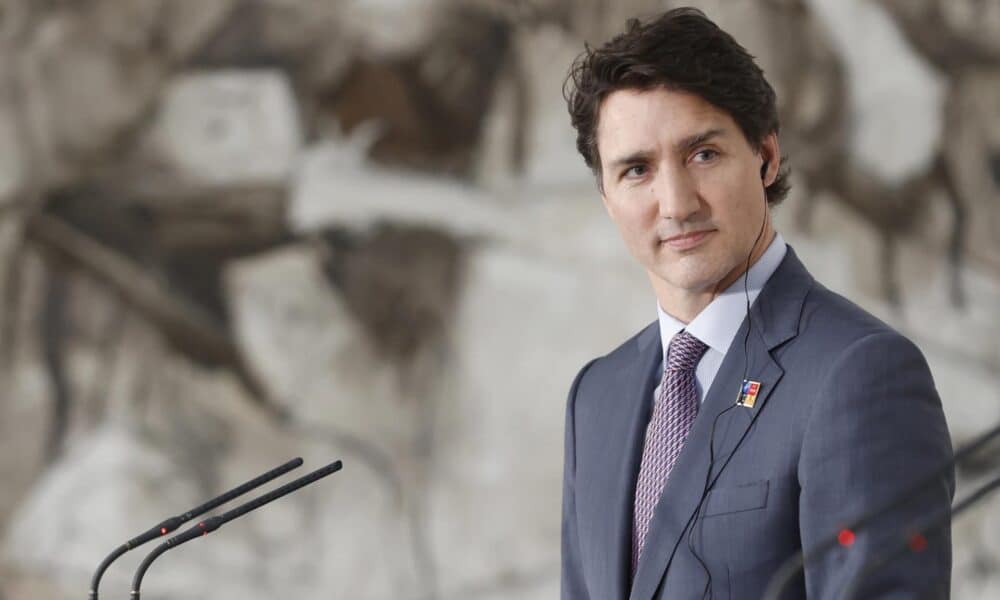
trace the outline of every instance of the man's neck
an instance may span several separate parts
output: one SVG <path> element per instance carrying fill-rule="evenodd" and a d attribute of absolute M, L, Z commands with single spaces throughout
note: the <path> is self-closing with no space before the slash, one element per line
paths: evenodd
<path fill-rule="evenodd" d="M 683 323 L 688 324 L 709 305 L 716 295 L 714 292 L 706 292 L 702 293 L 686 293 L 682 295 L 669 295 L 662 293 L 658 293 L 657 297 L 660 305 L 666 313 Z"/>
<path fill-rule="evenodd" d="M 664 311 L 685 324 L 689 323 L 699 314 L 719 295 L 733 284 L 748 270 L 746 262 L 741 261 L 732 271 L 710 288 L 702 290 L 681 290 L 667 287 L 651 273 L 647 272 L 659 302 Z M 749 262 L 751 268 L 763 255 L 775 238 L 776 233 L 769 223 L 762 237 L 762 242 L 758 243 Z"/>

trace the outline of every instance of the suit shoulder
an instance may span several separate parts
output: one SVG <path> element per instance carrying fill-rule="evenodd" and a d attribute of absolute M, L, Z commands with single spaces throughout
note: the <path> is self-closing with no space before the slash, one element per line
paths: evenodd
<path fill-rule="evenodd" d="M 852 347 L 866 338 L 892 344 L 914 345 L 905 335 L 845 297 L 815 281 L 804 303 L 798 335 L 799 343 L 821 346 L 824 351 L 836 353 Z"/>
<path fill-rule="evenodd" d="M 623 365 L 628 364 L 635 359 L 641 349 L 654 342 L 659 343 L 660 338 L 658 321 L 654 321 L 648 324 L 608 353 L 596 359 L 595 366 L 599 364 L 604 367 L 618 368 Z"/>
<path fill-rule="evenodd" d="M 611 374 L 632 363 L 637 357 L 641 348 L 651 343 L 660 343 L 658 321 L 653 321 L 647 325 L 606 354 L 594 358 L 587 362 L 578 373 L 574 381 L 574 388 L 582 386 L 586 387 L 587 381 L 604 380 L 606 376 Z"/>

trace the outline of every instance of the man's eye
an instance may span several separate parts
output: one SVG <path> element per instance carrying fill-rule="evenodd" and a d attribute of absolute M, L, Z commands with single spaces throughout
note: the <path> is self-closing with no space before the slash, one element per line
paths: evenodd
<path fill-rule="evenodd" d="M 647 168 L 645 165 L 635 165 L 628 168 L 623 174 L 623 176 L 628 177 L 640 177 L 647 172 Z"/>
<path fill-rule="evenodd" d="M 699 162 L 705 162 L 711 160 L 720 154 L 716 151 L 711 149 L 704 149 L 699 151 L 694 155 L 695 159 Z"/>

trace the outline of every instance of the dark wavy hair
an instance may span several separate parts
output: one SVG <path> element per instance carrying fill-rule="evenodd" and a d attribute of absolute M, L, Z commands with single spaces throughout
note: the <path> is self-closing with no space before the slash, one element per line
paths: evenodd
<path fill-rule="evenodd" d="M 623 89 L 648 90 L 659 86 L 695 94 L 727 113 L 733 118 L 754 151 L 759 152 L 764 138 L 771 132 L 778 133 L 779 125 L 775 92 L 750 54 L 729 35 L 696 8 L 679 8 L 668 11 L 648 24 L 635 19 L 628 20 L 625 31 L 595 50 L 588 45 L 574 62 L 563 86 L 563 92 L 577 136 L 577 148 L 601 185 L 601 163 L 597 145 L 596 133 L 602 101 L 612 92 Z M 774 182 L 766 188 L 767 203 L 772 206 L 782 202 L 789 189 L 787 168 L 782 168 Z"/>

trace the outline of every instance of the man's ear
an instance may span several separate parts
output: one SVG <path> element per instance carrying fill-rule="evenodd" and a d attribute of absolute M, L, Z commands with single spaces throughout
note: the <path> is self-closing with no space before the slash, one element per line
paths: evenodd
<path fill-rule="evenodd" d="M 762 181 L 764 187 L 768 187 L 777 179 L 780 168 L 781 158 L 780 150 L 777 133 L 771 131 L 762 141 L 760 149 L 760 155 L 762 159 Z"/>

